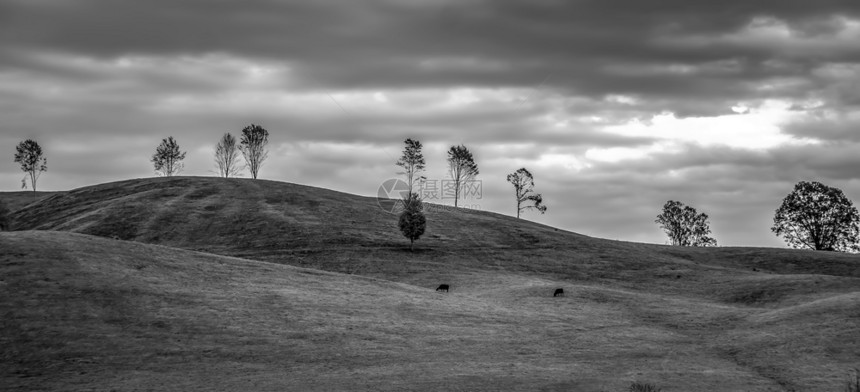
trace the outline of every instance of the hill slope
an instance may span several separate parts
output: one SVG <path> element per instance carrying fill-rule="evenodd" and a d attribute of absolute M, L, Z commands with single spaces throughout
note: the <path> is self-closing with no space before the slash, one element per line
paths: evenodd
<path fill-rule="evenodd" d="M 403 240 L 397 232 L 391 230 L 391 222 L 396 222 L 396 215 L 384 212 L 378 205 L 375 198 L 363 197 L 307 186 L 262 180 L 213 178 L 209 177 L 174 177 L 130 180 L 82 188 L 49 197 L 19 212 L 16 219 L 19 229 L 47 229 L 79 232 L 121 239 L 179 245 L 188 244 L 219 245 L 226 249 L 271 250 L 347 245 L 402 246 Z M 570 238 L 572 233 L 555 234 L 556 229 L 501 215 L 458 209 L 431 209 L 427 213 L 437 218 L 430 222 L 429 234 L 421 243 L 469 246 L 476 245 L 514 247 L 536 243 L 557 244 Z M 495 225 L 478 239 L 469 226 L 477 225 Z"/>
<path fill-rule="evenodd" d="M 633 379 L 657 383 L 669 391 L 710 390 L 716 391 L 771 390 L 786 386 L 823 390 L 840 384 L 845 362 L 857 359 L 856 326 L 860 312 L 860 294 L 850 293 L 813 304 L 770 311 L 754 311 L 700 301 L 593 285 L 566 285 L 567 297 L 553 298 L 545 294 L 561 282 L 501 272 L 471 272 L 468 292 L 435 293 L 432 289 L 368 278 L 61 232 L 0 233 L 0 311 L 2 317 L 2 382 L 5 390 L 132 389 L 185 390 L 623 390 Z M 682 327 L 690 318 L 700 325 L 697 331 Z"/>
<path fill-rule="evenodd" d="M 10 211 L 15 211 L 46 197 L 59 193 L 61 192 L 51 192 L 39 191 L 35 192 L 31 191 L 18 191 L 14 192 L 0 192 L 0 201 L 2 201 L 6 204 Z"/>
<path fill-rule="evenodd" d="M 131 180 L 82 188 L 51 196 L 18 211 L 11 216 L 19 230 L 60 230 L 203 251 L 219 254 L 399 280 L 409 280 L 417 272 L 404 267 L 404 260 L 423 261 L 434 271 L 440 266 L 528 272 L 570 280 L 634 285 L 657 282 L 667 290 L 680 285 L 685 291 L 700 288 L 703 279 L 747 277 L 754 267 L 762 273 L 823 275 L 860 278 L 860 264 L 857 256 L 770 249 L 739 248 L 695 249 L 631 243 L 593 238 L 498 214 L 450 208 L 427 208 L 428 231 L 417 243 L 417 252 L 408 252 L 408 242 L 397 231 L 397 216 L 379 209 L 376 199 L 294 184 L 260 180 L 193 177 L 174 177 Z"/>
<path fill-rule="evenodd" d="M 427 293 L 441 281 L 453 285 L 450 297 L 459 299 L 457 318 L 475 327 L 464 331 L 452 325 L 439 327 L 432 312 L 396 332 L 388 332 L 376 349 L 386 353 L 426 332 L 422 325 L 447 330 L 451 345 L 427 344 L 444 348 L 442 357 L 462 357 L 461 346 L 477 354 L 467 358 L 492 373 L 464 371 L 462 382 L 477 386 L 508 373 L 506 358 L 529 366 L 533 373 L 511 372 L 518 377 L 500 378 L 517 386 L 517 380 L 555 380 L 559 389 L 596 384 L 621 387 L 639 374 L 673 390 L 766 390 L 778 387 L 820 390 L 833 387 L 849 368 L 860 365 L 859 266 L 857 255 L 771 249 L 739 248 L 693 249 L 602 240 L 496 214 L 449 209 L 428 209 L 428 231 L 414 254 L 396 230 L 396 217 L 381 210 L 374 199 L 292 184 L 255 180 L 181 177 L 169 179 L 141 179 L 88 187 L 54 195 L 17 211 L 13 217 L 18 228 L 76 232 L 357 275 Z M 424 377 L 435 382 L 469 365 L 455 361 L 453 367 L 430 367 Z M 367 312 L 375 302 L 354 302 L 348 311 L 339 307 L 316 309 L 320 318 L 334 317 L 327 312 Z M 400 304 L 413 318 L 423 314 L 427 303 L 410 299 Z M 71 236 L 99 242 L 99 246 L 145 246 L 128 242 Z M 546 302 L 554 287 L 564 287 L 569 296 L 562 301 Z M 368 326 L 390 319 L 390 313 L 369 311 Z M 323 291 L 338 291 L 339 279 L 367 279 L 334 274 L 336 283 L 322 286 Z M 312 295 L 307 306 L 325 306 L 329 297 Z M 376 373 L 409 378 L 418 369 Z M 301 291 L 316 293 L 315 282 L 297 284 Z M 402 294 L 373 288 L 387 300 Z M 418 350 L 421 356 L 436 357 L 434 349 Z M 266 273 L 287 267 L 264 264 Z M 67 235 L 59 233 L 15 233 L 19 235 Z M 423 363 L 418 357 L 398 357 L 402 360 Z M 241 273 L 258 277 L 250 266 Z M 485 347 L 508 347 L 500 352 Z M 454 311 L 444 306 L 439 313 Z"/>

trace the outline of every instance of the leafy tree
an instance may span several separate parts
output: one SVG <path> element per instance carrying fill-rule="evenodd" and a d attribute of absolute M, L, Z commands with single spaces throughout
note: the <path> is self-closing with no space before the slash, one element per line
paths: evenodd
<path fill-rule="evenodd" d="M 532 174 L 525 168 L 521 168 L 507 176 L 507 181 L 514 185 L 517 204 L 517 218 L 519 218 L 522 211 L 534 208 L 544 215 L 547 208 L 543 203 L 541 194 L 534 193 L 533 189 L 534 183 Z M 533 203 L 531 206 L 527 203 Z"/>
<path fill-rule="evenodd" d="M 28 176 L 34 193 L 34 198 L 37 187 L 37 181 L 43 171 L 47 171 L 46 161 L 42 149 L 38 143 L 32 139 L 28 139 L 19 143 L 16 147 L 16 153 L 14 157 L 14 162 L 21 164 L 21 170 L 27 173 L 22 180 L 22 189 L 26 189 Z"/>
<path fill-rule="evenodd" d="M 423 180 L 426 177 L 417 174 L 425 170 L 425 160 L 422 153 L 422 145 L 419 141 L 408 138 L 404 141 L 405 145 L 402 156 L 396 163 L 396 165 L 401 167 L 405 170 L 396 174 L 405 174 L 409 188 L 410 195 L 413 191 L 415 181 Z"/>
<path fill-rule="evenodd" d="M 448 159 L 449 171 L 454 185 L 455 197 L 455 208 L 458 204 L 458 201 L 461 195 L 461 191 L 465 183 L 474 179 L 479 173 L 478 167 L 474 160 L 470 151 L 463 145 L 451 146 L 448 152 Z"/>
<path fill-rule="evenodd" d="M 161 144 L 157 147 L 156 152 L 151 159 L 157 174 L 168 177 L 173 176 L 181 172 L 184 166 L 182 162 L 186 155 L 186 152 L 182 152 L 178 144 L 174 138 L 172 136 L 162 140 Z"/>
<path fill-rule="evenodd" d="M 672 245 L 679 246 L 717 246 L 717 241 L 713 238 L 708 236 L 711 232 L 708 221 L 708 215 L 704 213 L 697 213 L 696 209 L 677 201 L 669 200 L 664 204 L 662 213 L 657 216 L 655 223 L 658 223 L 668 236 Z"/>
<path fill-rule="evenodd" d="M 10 211 L 6 204 L 3 200 L 0 200 L 0 231 L 6 231 L 10 229 Z"/>
<path fill-rule="evenodd" d="M 225 178 L 232 176 L 234 177 L 240 174 L 239 159 L 240 152 L 237 145 L 237 140 L 229 133 L 225 133 L 216 145 L 215 156 L 215 161 L 218 167 L 220 175 Z"/>
<path fill-rule="evenodd" d="M 400 214 L 399 221 L 399 227 L 402 234 L 410 240 L 410 250 L 414 250 L 414 241 L 420 238 L 424 234 L 426 226 L 426 219 L 423 210 L 423 205 L 417 193 L 411 193 L 404 201 L 404 211 Z"/>
<path fill-rule="evenodd" d="M 243 128 L 239 148 L 246 162 L 246 165 L 252 174 L 252 178 L 257 179 L 259 171 L 264 162 L 268 156 L 268 152 L 266 148 L 268 141 L 269 131 L 258 125 L 252 124 Z"/>
<path fill-rule="evenodd" d="M 857 242 L 860 231 L 860 217 L 858 211 L 840 189 L 827 186 L 818 182 L 801 181 L 795 185 L 793 191 L 786 196 L 774 215 L 774 224 L 771 230 L 778 236 L 783 236 L 788 245 L 795 248 L 806 248 L 815 250 L 838 251 L 858 250 Z"/>

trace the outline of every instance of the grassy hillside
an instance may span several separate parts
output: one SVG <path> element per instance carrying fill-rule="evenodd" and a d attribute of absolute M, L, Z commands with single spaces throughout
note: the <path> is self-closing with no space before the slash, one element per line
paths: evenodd
<path fill-rule="evenodd" d="M 710 390 L 718 391 L 777 390 L 783 385 L 820 390 L 837 387 L 847 363 L 857 359 L 856 331 L 860 306 L 859 293 L 846 293 L 813 303 L 767 311 L 588 284 L 574 284 L 502 272 L 460 271 L 471 284 L 447 294 L 433 292 L 432 285 L 420 286 L 88 236 L 55 232 L 0 233 L 0 311 L 3 331 L 2 382 L 6 390 L 67 389 L 251 390 L 550 390 L 621 391 L 634 379 L 656 383 L 671 391 Z M 554 299 L 546 294 L 558 285 L 564 285 L 568 296 Z"/>
<path fill-rule="evenodd" d="M 756 285 L 779 285 L 771 275 L 808 275 L 860 278 L 858 256 L 769 249 L 741 248 L 698 249 L 650 245 L 597 239 L 498 214 L 460 209 L 427 207 L 428 232 L 417 243 L 415 252 L 408 252 L 408 241 L 397 231 L 397 216 L 379 209 L 376 199 L 294 184 L 261 180 L 188 177 L 131 180 L 88 187 L 53 195 L 16 212 L 12 217 L 18 230 L 60 230 L 203 251 L 212 253 L 408 282 L 424 270 L 439 271 L 438 264 L 455 271 L 461 268 L 514 271 L 573 281 L 601 282 L 632 287 L 647 283 L 656 291 L 692 293 L 714 299 L 741 300 L 745 292 L 733 293 L 728 287 L 718 293 L 702 284 L 744 278 Z M 764 293 L 747 299 L 750 303 L 786 299 L 779 287 L 763 287 Z M 403 261 L 416 261 L 412 267 Z"/>
<path fill-rule="evenodd" d="M 15 211 L 46 197 L 59 193 L 60 192 L 47 192 L 39 191 L 35 192 L 31 191 L 18 191 L 16 192 L 0 192 L 0 198 L 7 206 L 11 211 Z"/>
<path fill-rule="evenodd" d="M 311 247 L 315 248 L 347 245 L 402 246 L 404 239 L 391 230 L 391 222 L 396 222 L 396 217 L 380 209 L 375 198 L 363 197 L 317 188 L 273 181 L 203 177 L 175 177 L 131 180 L 82 188 L 55 195 L 25 209 L 16 216 L 21 229 L 56 229 L 124 239 L 178 245 L 218 246 L 222 248 L 254 252 Z M 493 246 L 516 247 L 537 243 L 556 244 L 567 241 L 572 233 L 559 233 L 555 229 L 500 215 L 464 210 L 428 212 L 437 219 L 431 221 L 427 237 L 420 242 L 428 245 Z M 471 225 L 502 225 L 477 237 Z"/>
<path fill-rule="evenodd" d="M 173 374 L 153 379 L 187 387 L 242 389 L 242 382 L 259 382 L 257 389 L 288 389 L 289 381 L 308 389 L 401 389 L 536 390 L 622 390 L 632 380 L 652 381 L 668 391 L 713 390 L 834 390 L 860 360 L 860 263 L 855 255 L 755 248 L 689 249 L 597 239 L 492 213 L 428 209 L 428 230 L 413 253 L 396 229 L 396 217 L 379 209 L 374 199 L 292 184 L 255 180 L 180 177 L 171 179 L 141 179 L 101 185 L 56 194 L 19 210 L 12 216 L 18 228 L 84 233 L 105 238 L 50 232 L 22 232 L 2 234 L 2 314 L 13 314 L 18 321 L 3 324 L 19 354 L 4 354 L 4 362 L 33 351 L 33 362 L 21 363 L 10 377 L 21 386 L 48 385 L 55 389 L 68 377 L 90 386 L 132 385 L 158 372 Z M 63 357 L 91 358 L 112 350 L 114 344 L 123 357 L 86 365 Z M 64 377 L 48 371 L 30 378 L 17 378 L 49 365 L 63 370 Z M 92 372 L 126 374 L 97 385 Z M 439 295 L 431 290 L 439 283 L 451 283 L 452 293 Z M 294 311 L 297 324 L 282 324 L 278 315 Z M 161 327 L 162 316 L 188 327 Z M 92 317 L 74 318 L 61 309 L 76 309 Z M 555 287 L 565 287 L 566 298 L 551 298 Z M 180 366 L 191 359 L 207 363 L 205 367 Z M 42 271 L 57 271 L 44 281 Z"/>

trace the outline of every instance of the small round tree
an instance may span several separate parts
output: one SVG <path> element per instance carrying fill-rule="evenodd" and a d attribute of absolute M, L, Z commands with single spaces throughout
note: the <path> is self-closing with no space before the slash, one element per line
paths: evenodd
<path fill-rule="evenodd" d="M 770 229 L 778 236 L 782 236 L 788 245 L 794 248 L 802 248 L 831 251 L 845 251 L 858 250 L 857 242 L 860 235 L 860 217 L 858 211 L 840 189 L 827 186 L 818 182 L 801 181 L 795 185 L 794 190 L 786 196 L 781 205 L 776 211 L 774 218 L 774 226 Z"/>
<path fill-rule="evenodd" d="M 404 211 L 400 214 L 399 221 L 399 227 L 402 234 L 410 240 L 410 251 L 414 250 L 414 241 L 420 238 L 424 234 L 426 226 L 426 219 L 423 210 L 423 205 L 417 193 L 411 193 L 404 202 Z"/>

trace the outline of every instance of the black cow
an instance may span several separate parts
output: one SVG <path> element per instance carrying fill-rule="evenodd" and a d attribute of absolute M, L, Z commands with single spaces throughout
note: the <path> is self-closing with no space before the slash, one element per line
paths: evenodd
<path fill-rule="evenodd" d="M 437 291 L 442 291 L 449 292 L 449 285 L 447 284 L 440 284 L 436 290 Z"/>
<path fill-rule="evenodd" d="M 564 296 L 564 292 L 562 288 L 557 288 L 554 293 L 553 296 L 555 297 L 560 296 Z"/>

